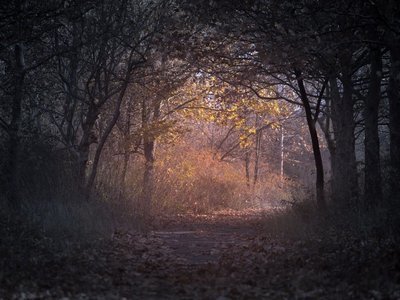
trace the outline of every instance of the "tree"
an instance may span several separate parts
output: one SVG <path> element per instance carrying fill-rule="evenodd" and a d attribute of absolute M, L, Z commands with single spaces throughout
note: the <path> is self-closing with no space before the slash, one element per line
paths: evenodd
<path fill-rule="evenodd" d="M 61 25 L 56 17 L 64 12 L 60 2 L 55 1 L 48 5 L 35 3 L 31 1 L 17 0 L 6 3 L 2 3 L 0 8 L 2 32 L 1 36 L 0 63 L 5 69 L 2 91 L 3 104 L 0 119 L 1 129 L 6 133 L 4 168 L 2 187 L 11 207 L 19 208 L 20 204 L 18 197 L 18 179 L 19 157 L 21 142 L 21 130 L 24 124 L 25 116 L 24 111 L 25 101 L 27 97 L 27 83 L 32 80 L 33 73 L 39 69 L 56 55 L 49 44 L 52 31 Z"/>
<path fill-rule="evenodd" d="M 81 20 L 71 20 L 70 31 L 65 38 L 73 47 L 78 39 L 82 41 L 82 46 L 74 49 L 74 53 L 68 57 L 60 57 L 60 61 L 67 60 L 66 69 L 59 70 L 59 75 L 65 87 L 64 91 L 65 95 L 64 104 L 55 108 L 54 111 L 63 108 L 64 112 L 60 112 L 61 118 L 53 117 L 66 146 L 75 156 L 77 163 L 77 171 L 79 179 L 85 193 L 90 193 L 94 183 L 103 148 L 119 117 L 122 103 L 129 85 L 134 82 L 135 72 L 146 63 L 155 37 L 160 31 L 166 15 L 165 8 L 168 1 L 159 1 L 153 2 L 141 1 L 137 2 L 123 0 L 119 1 L 106 1 L 92 9 L 83 15 Z M 94 130 L 100 116 L 104 126 L 102 131 Z M 93 163 L 87 168 L 91 150 L 95 144 Z M 72 127 L 75 132 L 71 137 Z"/>

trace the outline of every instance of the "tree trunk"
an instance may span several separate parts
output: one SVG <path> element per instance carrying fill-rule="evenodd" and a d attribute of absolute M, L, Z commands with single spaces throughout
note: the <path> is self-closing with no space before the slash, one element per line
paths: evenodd
<path fill-rule="evenodd" d="M 245 167 L 246 179 L 246 183 L 247 187 L 250 187 L 250 157 L 250 150 L 247 150 L 245 154 Z"/>
<path fill-rule="evenodd" d="M 123 156 L 123 165 L 121 177 L 121 183 L 120 181 L 121 187 L 121 192 L 125 192 L 124 191 L 126 187 L 126 177 L 129 163 L 130 157 L 130 153 L 127 151 L 126 151 Z"/>
<path fill-rule="evenodd" d="M 316 194 L 317 206 L 320 211 L 326 211 L 326 205 L 324 193 L 324 175 L 322 158 L 319 145 L 318 135 L 316 129 L 316 123 L 313 119 L 312 114 L 310 103 L 305 89 L 303 80 L 301 76 L 301 72 L 297 70 L 295 72 L 298 85 L 300 92 L 301 100 L 305 110 L 307 123 L 312 143 L 313 152 L 316 170 Z"/>
<path fill-rule="evenodd" d="M 144 217 L 146 222 L 151 214 L 153 192 L 154 186 L 154 163 L 155 159 L 154 154 L 154 149 L 155 141 L 151 138 L 145 138 L 144 141 L 145 168 L 143 178 L 143 193 L 141 203 L 141 211 Z"/>
<path fill-rule="evenodd" d="M 97 108 L 91 106 L 84 122 L 82 125 L 83 134 L 77 149 L 78 155 L 78 180 L 81 189 L 84 194 L 86 194 L 86 173 L 88 164 L 90 145 L 96 141 L 93 131 L 94 126 L 98 116 Z"/>
<path fill-rule="evenodd" d="M 255 141 L 255 155 L 254 166 L 253 183 L 254 187 L 256 185 L 258 181 L 259 171 L 259 160 L 261 149 L 262 129 L 259 129 L 260 124 L 258 115 L 256 115 L 256 122 L 255 127 L 257 128 L 256 132 Z"/>
<path fill-rule="evenodd" d="M 396 45 L 392 45 L 390 51 L 390 60 L 391 64 L 388 90 L 388 94 L 390 111 L 389 119 L 390 137 L 390 150 L 391 172 L 391 191 L 393 199 L 396 199 L 400 194 L 400 120 L 400 47 Z"/>
<path fill-rule="evenodd" d="M 333 176 L 332 192 L 334 200 L 338 206 L 353 206 L 357 203 L 358 190 L 357 172 L 355 154 L 355 146 L 354 131 L 355 125 L 353 113 L 352 85 L 350 76 L 343 75 L 343 96 L 340 95 L 336 78 L 331 78 L 330 83 L 332 99 L 332 122 L 335 139 L 335 154 L 332 172 Z"/>
<path fill-rule="evenodd" d="M 284 130 L 282 125 L 281 130 L 280 148 L 280 178 L 281 184 L 283 184 L 284 178 L 284 136 Z"/>
<path fill-rule="evenodd" d="M 78 37 L 77 26 L 74 21 L 72 28 L 72 45 L 73 49 L 70 54 L 69 60 L 68 73 L 68 82 L 66 88 L 67 95 L 66 96 L 66 101 L 64 109 L 64 113 L 66 122 L 66 142 L 69 147 L 75 144 L 75 136 L 73 123 L 74 121 L 74 116 L 76 111 L 78 91 L 78 53 Z"/>
<path fill-rule="evenodd" d="M 16 66 L 14 76 L 14 92 L 12 106 L 11 117 L 8 134 L 9 134 L 8 153 L 8 157 L 5 163 L 6 192 L 10 207 L 16 209 L 20 208 L 20 202 L 18 198 L 18 182 L 17 178 L 18 166 L 18 156 L 20 145 L 19 134 L 21 122 L 22 108 L 22 104 L 24 92 L 25 70 L 24 50 L 22 44 L 16 45 L 14 50 Z"/>
<path fill-rule="evenodd" d="M 365 138 L 364 142 L 365 148 L 365 171 L 364 194 L 365 207 L 371 207 L 381 202 L 382 198 L 381 178 L 380 157 L 379 137 L 378 126 L 378 118 L 381 89 L 382 71 L 381 53 L 379 48 L 371 49 L 371 62 L 370 81 L 368 93 L 365 102 L 364 114 L 365 124 Z"/>
<path fill-rule="evenodd" d="M 332 178 L 335 177 L 333 172 L 337 170 L 336 165 L 335 158 L 336 160 L 335 143 L 334 136 L 332 135 L 331 108 L 331 93 L 329 85 L 327 85 L 326 89 L 325 108 L 325 112 L 324 116 L 318 119 L 319 124 L 322 131 L 324 133 L 325 139 L 330 156 L 331 177 L 330 180 L 330 197 L 332 192 L 333 188 Z"/>
<path fill-rule="evenodd" d="M 125 82 L 120 92 L 116 101 L 116 106 L 114 111 L 113 116 L 109 123 L 107 125 L 104 132 L 99 141 L 95 154 L 91 171 L 88 180 L 86 187 L 87 193 L 89 197 L 97 174 L 98 167 L 103 149 L 108 137 L 115 125 L 118 120 L 120 113 L 121 106 L 128 84 L 129 76 L 125 81 Z"/>
<path fill-rule="evenodd" d="M 156 138 L 153 132 L 149 132 L 149 129 L 147 128 L 144 134 L 143 141 L 145 161 L 145 168 L 143 176 L 143 189 L 141 203 L 141 212 L 144 218 L 145 225 L 149 220 L 151 214 L 153 198 L 154 182 L 154 170 L 155 154 L 154 156 Z M 145 127 L 149 126 L 151 121 L 153 122 L 157 122 L 160 116 L 161 101 L 157 99 L 153 105 L 153 116 L 151 120 L 150 114 L 146 107 L 146 99 L 143 99 L 142 106 L 142 122 Z"/>

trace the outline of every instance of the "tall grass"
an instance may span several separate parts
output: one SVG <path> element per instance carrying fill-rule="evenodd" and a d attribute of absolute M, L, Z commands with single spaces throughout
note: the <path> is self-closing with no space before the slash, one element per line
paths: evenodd
<path fill-rule="evenodd" d="M 20 220 L 43 234 L 63 242 L 89 241 L 93 239 L 109 237 L 116 229 L 137 230 L 141 225 L 139 205 L 143 184 L 144 161 L 142 156 L 131 157 L 125 181 L 121 177 L 121 161 L 106 152 L 99 170 L 95 188 L 88 201 L 84 196 L 77 181 L 73 158 L 51 146 L 39 143 L 22 148 L 19 172 L 19 196 L 21 203 Z M 294 188 L 298 194 L 298 187 L 290 182 L 282 183 L 280 177 L 272 172 L 262 175 L 256 185 L 249 183 L 246 179 L 243 161 L 223 162 L 209 149 L 198 149 L 185 143 L 172 146 L 158 147 L 155 167 L 152 212 L 156 214 L 172 214 L 188 212 L 201 214 L 223 209 L 261 208 L 280 205 L 282 200 L 292 199 Z"/>
<path fill-rule="evenodd" d="M 152 196 L 152 209 L 153 213 L 171 214 L 188 212 L 193 213 L 206 213 L 227 208 L 239 210 L 245 208 L 260 208 L 281 205 L 281 200 L 291 200 L 293 192 L 299 193 L 299 187 L 296 183 L 288 181 L 282 182 L 280 176 L 265 168 L 256 185 L 251 182 L 247 182 L 243 161 L 239 159 L 230 162 L 220 161 L 218 155 L 210 149 L 205 147 L 196 147 L 187 142 L 183 141 L 174 145 L 158 145 L 156 153 L 156 160 L 154 166 L 154 180 Z M 102 198 L 109 198 L 109 195 L 113 195 L 116 187 L 122 192 L 124 198 L 128 200 L 135 211 L 143 188 L 144 158 L 139 155 L 132 155 L 124 185 L 121 183 L 122 161 L 120 157 L 114 157 L 104 160 L 100 174 L 97 187 L 102 193 Z"/>
<path fill-rule="evenodd" d="M 327 212 L 323 213 L 317 210 L 313 197 L 306 197 L 293 202 L 286 202 L 285 207 L 277 208 L 274 211 L 266 213 L 264 217 L 264 233 L 274 238 L 295 239 L 307 240 L 308 239 L 317 239 L 321 240 L 328 239 L 354 239 L 366 241 L 398 241 L 400 237 L 400 218 L 398 213 L 399 209 L 399 204 L 389 204 L 385 203 L 370 210 L 354 209 L 350 209 L 344 210 L 333 205 L 329 206 Z"/>
<path fill-rule="evenodd" d="M 21 150 L 18 173 L 18 199 L 20 203 L 20 209 L 17 213 L 6 206 L 6 199 L 1 199 L 1 217 L 5 220 L 9 220 L 9 225 L 24 228 L 29 228 L 40 235 L 49 237 L 58 242 L 65 243 L 83 243 L 97 239 L 110 237 L 116 229 L 123 227 L 129 229 L 134 228 L 135 224 L 132 209 L 126 205 L 126 201 L 121 197 L 117 197 L 117 187 L 112 193 L 111 189 L 106 193 L 95 190 L 90 200 L 86 199 L 79 183 L 76 179 L 76 173 L 74 167 L 74 161 L 67 153 L 59 151 L 50 145 L 37 144 L 24 145 Z"/>

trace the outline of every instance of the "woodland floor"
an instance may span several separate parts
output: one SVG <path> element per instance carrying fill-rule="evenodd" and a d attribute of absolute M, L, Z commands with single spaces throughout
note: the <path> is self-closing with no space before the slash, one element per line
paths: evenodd
<path fill-rule="evenodd" d="M 62 251 L 51 249 L 46 241 L 38 239 L 32 248 L 35 239 L 29 236 L 29 243 L 21 233 L 21 241 L 14 243 L 3 238 L 0 247 L 0 299 L 7 299 L 210 299 L 226 300 L 231 299 L 400 299 L 400 252 L 397 244 L 389 241 L 365 240 L 332 234 L 326 239 L 313 238 L 307 239 L 278 239 L 264 236 L 264 215 L 256 212 L 239 213 L 235 211 L 210 215 L 185 215 L 162 219 L 148 235 L 125 232 L 115 233 L 111 241 L 101 241 L 90 246 Z"/>

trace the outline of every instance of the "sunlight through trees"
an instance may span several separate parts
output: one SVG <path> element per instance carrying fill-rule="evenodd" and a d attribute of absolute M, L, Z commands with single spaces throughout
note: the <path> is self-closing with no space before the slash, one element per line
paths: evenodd
<path fill-rule="evenodd" d="M 356 1 L 210 0 L 104 0 L 100 1 L 58 0 L 47 1 L 11 0 L 0 2 L 0 219 L 5 221 L 4 234 L 13 244 L 14 230 L 34 231 L 42 238 L 59 236 L 63 239 L 91 236 L 118 236 L 122 230 L 149 231 L 160 224 L 189 214 L 194 223 L 197 215 L 210 216 L 219 212 L 254 212 L 250 220 L 260 218 L 255 212 L 264 211 L 275 216 L 264 220 L 269 232 L 320 237 L 321 231 L 336 246 L 340 229 L 350 236 L 349 253 L 376 242 L 379 253 L 384 242 L 397 247 L 400 219 L 400 3 L 394 0 Z M 0 271 L 0 299 L 3 276 Z"/>

